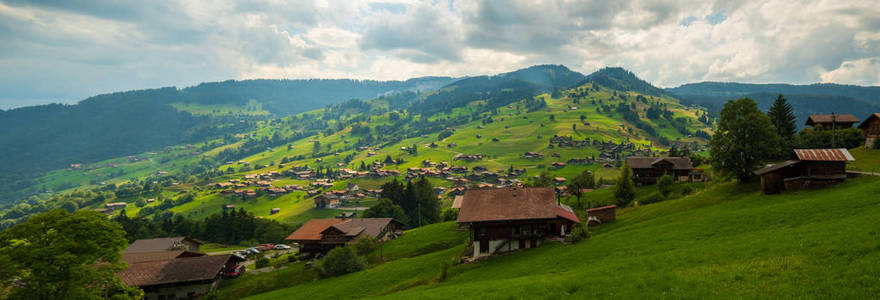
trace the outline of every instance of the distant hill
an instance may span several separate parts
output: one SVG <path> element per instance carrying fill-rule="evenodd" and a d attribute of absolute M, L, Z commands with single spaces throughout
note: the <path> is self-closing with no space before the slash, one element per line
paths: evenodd
<path fill-rule="evenodd" d="M 798 85 L 780 84 L 754 84 L 706 82 L 684 85 L 666 90 L 686 103 L 701 105 L 712 111 L 720 111 L 726 101 L 746 97 L 754 99 L 758 102 L 759 108 L 766 111 L 772 104 L 778 94 L 783 94 L 793 106 L 798 122 L 801 127 L 810 114 L 825 114 L 833 112 L 840 114 L 852 114 L 861 119 L 871 113 L 880 111 L 880 87 L 866 87 L 849 85 L 827 84 Z"/>
<path fill-rule="evenodd" d="M 589 82 L 617 90 L 626 91 L 631 91 L 648 95 L 659 96 L 667 94 L 664 90 L 656 87 L 641 79 L 631 72 L 619 67 L 606 67 L 587 76 L 581 84 Z"/>

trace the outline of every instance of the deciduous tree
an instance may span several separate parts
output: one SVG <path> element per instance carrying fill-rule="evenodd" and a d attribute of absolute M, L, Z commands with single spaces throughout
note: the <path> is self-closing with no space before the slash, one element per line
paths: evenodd
<path fill-rule="evenodd" d="M 758 109 L 756 102 L 748 98 L 743 98 L 736 101 L 731 100 L 727 102 L 721 112 L 717 130 L 710 142 L 711 148 L 710 152 L 713 168 L 723 173 L 731 174 L 743 182 L 752 176 L 752 172 L 774 157 L 779 153 L 779 136 L 769 117 Z"/>

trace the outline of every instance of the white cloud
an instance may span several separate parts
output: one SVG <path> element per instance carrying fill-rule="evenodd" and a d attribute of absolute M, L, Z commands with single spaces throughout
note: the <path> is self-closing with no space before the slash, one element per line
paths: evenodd
<path fill-rule="evenodd" d="M 697 80 L 794 83 L 833 82 L 879 85 L 877 59 L 880 52 L 880 6 L 869 0 L 844 1 L 830 0 L 800 1 L 776 0 L 704 1 L 692 0 L 675 2 L 648 0 L 449 1 L 383 0 L 346 1 L 336 0 L 305 1 L 251 0 L 228 3 L 209 1 L 162 1 L 127 5 L 99 0 L 34 4 L 28 1 L 0 0 L 0 85 L 0 99 L 78 100 L 101 92 L 172 85 L 183 86 L 205 81 L 251 78 L 321 78 L 400 79 L 429 75 L 455 76 L 492 74 L 543 63 L 564 64 L 585 74 L 606 65 L 626 67 L 653 84 L 669 87 Z"/>

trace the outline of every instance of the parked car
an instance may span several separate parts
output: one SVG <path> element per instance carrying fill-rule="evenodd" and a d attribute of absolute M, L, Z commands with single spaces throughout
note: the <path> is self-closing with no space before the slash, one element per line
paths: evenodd
<path fill-rule="evenodd" d="M 287 250 L 291 249 L 291 247 L 287 245 L 283 244 L 276 244 L 278 245 L 274 245 L 274 249 L 281 250 Z"/>
<path fill-rule="evenodd" d="M 243 265 L 239 264 L 227 269 L 224 275 L 228 278 L 236 278 L 243 274 L 247 268 Z"/>
<path fill-rule="evenodd" d="M 262 251 L 273 250 L 275 246 L 272 244 L 261 244 L 256 247 L 257 249 Z"/>
<path fill-rule="evenodd" d="M 253 247 L 245 250 L 248 254 L 259 254 L 261 251 L 256 248 L 257 247 Z"/>

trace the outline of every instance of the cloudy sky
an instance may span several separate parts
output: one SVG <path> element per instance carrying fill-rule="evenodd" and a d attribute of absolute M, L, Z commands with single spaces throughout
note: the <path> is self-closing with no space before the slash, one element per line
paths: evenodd
<path fill-rule="evenodd" d="M 598 0 L 578 1 L 369 1 L 254 1 L 223 2 L 194 0 L 132 1 L 133 5 L 113 0 L 0 0 L 0 108 L 51 102 L 74 102 L 98 93 L 165 86 L 183 87 L 206 81 L 257 78 L 349 78 L 390 80 L 429 75 L 453 76 L 495 74 L 537 64 L 562 64 L 586 74 L 605 66 L 620 66 L 663 88 L 705 80 L 717 81 L 806 83 L 825 82 L 880 86 L 880 4 L 876 1 L 719 0 L 679 1 Z"/>

